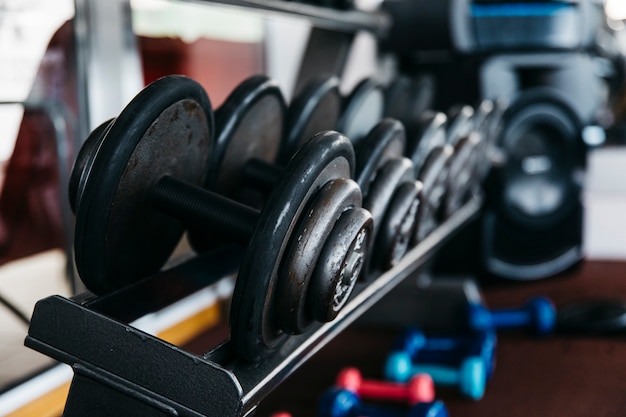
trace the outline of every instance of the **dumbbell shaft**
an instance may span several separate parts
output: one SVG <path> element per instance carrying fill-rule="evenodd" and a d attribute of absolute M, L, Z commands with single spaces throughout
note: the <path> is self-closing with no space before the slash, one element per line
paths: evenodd
<path fill-rule="evenodd" d="M 255 229 L 259 215 L 259 211 L 204 189 L 168 176 L 165 176 L 158 181 L 153 190 L 153 203 L 156 208 L 164 213 L 177 218 L 186 223 L 201 227 L 229 238 L 236 242 L 247 244 Z"/>
<path fill-rule="evenodd" d="M 259 159 L 253 158 L 244 164 L 242 172 L 242 177 L 245 184 L 265 192 L 270 192 L 278 182 L 284 173 L 284 169 L 280 167 Z"/>

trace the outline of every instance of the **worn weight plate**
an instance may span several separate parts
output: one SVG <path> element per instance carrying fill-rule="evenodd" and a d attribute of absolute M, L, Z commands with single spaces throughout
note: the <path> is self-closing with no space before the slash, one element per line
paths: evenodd
<path fill-rule="evenodd" d="M 95 293 L 104 293 L 134 282 L 160 270 L 181 238 L 185 228 L 182 222 L 152 209 L 150 201 L 152 188 L 159 179 L 166 175 L 200 186 L 204 183 L 209 165 L 213 141 L 213 115 L 210 101 L 201 85 L 187 77 L 175 75 L 162 78 L 150 84 L 136 95 L 113 122 L 97 150 L 81 197 L 76 208 L 75 255 L 77 269 L 87 288 Z"/>
<path fill-rule="evenodd" d="M 447 143 L 453 146 L 455 146 L 457 142 L 460 138 L 468 136 L 473 129 L 474 125 L 473 124 L 474 109 L 468 105 L 458 105 L 452 107 L 448 112 L 447 116 L 448 120 L 447 133 Z"/>
<path fill-rule="evenodd" d="M 370 213 L 362 208 L 353 208 L 342 213 L 325 242 L 320 257 L 324 262 L 318 262 L 311 278 L 306 308 L 315 320 L 322 322 L 328 322 L 333 320 L 345 305 L 350 296 L 355 285 L 364 270 L 369 255 L 370 241 L 373 229 L 373 221 Z"/>
<path fill-rule="evenodd" d="M 375 80 L 370 78 L 366 78 L 359 82 L 348 97 L 344 99 L 342 113 L 338 122 L 338 130 L 349 138 L 356 148 L 358 144 L 383 117 L 384 111 L 384 90 L 382 85 Z"/>
<path fill-rule="evenodd" d="M 404 256 L 408 251 L 413 241 L 413 236 L 417 221 L 417 214 L 421 198 L 421 193 L 423 185 L 417 181 L 404 182 L 397 188 L 392 197 L 384 217 L 380 231 L 378 232 L 377 241 L 375 245 L 376 249 L 372 255 L 374 268 L 378 268 L 384 271 L 396 265 Z"/>
<path fill-rule="evenodd" d="M 294 155 L 286 167 L 285 174 L 273 191 L 259 217 L 258 224 L 247 248 L 245 258 L 241 264 L 232 299 L 230 321 L 232 346 L 238 356 L 245 360 L 253 362 L 258 361 L 264 354 L 280 345 L 288 336 L 278 328 L 276 317 L 276 287 L 280 268 L 290 240 L 298 223 L 310 200 L 328 181 L 339 178 L 352 178 L 354 173 L 354 150 L 351 143 L 345 136 L 333 131 L 319 133 L 305 143 Z"/>
<path fill-rule="evenodd" d="M 454 152 L 453 148 L 449 145 L 445 145 L 435 147 L 428 156 L 418 179 L 423 185 L 422 198 L 418 211 L 414 237 L 414 244 L 421 242 L 426 236 L 436 228 L 439 223 L 439 214 L 445 193 L 450 160 Z"/>
<path fill-rule="evenodd" d="M 419 176 L 426 159 L 433 149 L 437 146 L 443 146 L 446 142 L 446 136 L 447 116 L 443 113 L 430 110 L 420 115 L 414 134 L 407 136 L 407 143 L 405 151 L 405 156 L 411 160 L 415 169 L 415 175 Z"/>
<path fill-rule="evenodd" d="M 89 176 L 94 158 L 99 148 L 106 133 L 110 127 L 114 119 L 109 119 L 98 126 L 90 133 L 87 139 L 83 142 L 73 166 L 68 185 L 68 194 L 70 206 L 73 213 L 76 214 L 76 207 L 82 196 L 86 180 Z"/>
<path fill-rule="evenodd" d="M 279 312 L 276 316 L 280 329 L 291 334 L 299 334 L 306 330 L 313 321 L 311 314 L 305 307 L 312 275 L 319 262 L 326 263 L 320 255 L 328 238 L 333 230 L 334 226 L 344 211 L 362 206 L 362 195 L 358 184 L 349 178 L 339 178 L 327 182 L 317 194 L 312 197 L 310 202 L 300 219 L 288 246 L 285 259 L 282 263 L 277 288 L 276 307 Z"/>
<path fill-rule="evenodd" d="M 246 79 L 233 90 L 216 112 L 216 138 L 214 155 L 210 177 L 205 187 L 221 194 L 238 200 L 241 194 L 243 165 L 253 158 L 271 163 L 275 162 L 282 139 L 286 107 L 285 101 L 277 82 L 264 75 L 256 75 Z"/>
<path fill-rule="evenodd" d="M 356 179 L 364 195 L 368 194 L 370 185 L 374 180 L 379 169 L 389 160 L 401 157 L 404 153 L 405 141 L 405 131 L 402 123 L 397 120 L 389 118 L 385 118 L 378 123 L 359 144 L 356 148 Z"/>
<path fill-rule="evenodd" d="M 396 188 L 401 184 L 405 182 L 415 181 L 414 170 L 411 161 L 404 157 L 393 159 L 386 162 L 379 172 L 371 186 L 368 194 L 364 196 L 364 200 L 363 207 L 371 212 L 374 222 L 374 239 L 377 239 L 377 235 L 383 224 L 383 219 Z"/>
<path fill-rule="evenodd" d="M 336 129 L 339 117 L 341 113 L 342 98 L 339 89 L 339 78 L 335 76 L 330 76 L 315 79 L 306 85 L 302 91 L 294 98 L 287 110 L 285 125 L 285 135 L 278 159 L 279 165 L 285 165 L 300 146 L 307 140 L 319 132 Z"/>

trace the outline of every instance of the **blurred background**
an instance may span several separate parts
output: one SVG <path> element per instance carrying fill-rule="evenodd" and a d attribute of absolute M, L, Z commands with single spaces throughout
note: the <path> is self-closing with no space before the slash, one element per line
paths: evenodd
<path fill-rule="evenodd" d="M 0 392 L 4 392 L 55 364 L 47 357 L 22 346 L 35 301 L 52 294 L 73 295 L 85 290 L 75 272 L 72 258 L 73 218 L 67 195 L 67 183 L 78 148 L 93 128 L 117 114 L 140 89 L 161 76 L 174 73 L 189 75 L 204 86 L 215 109 L 241 80 L 256 73 L 265 73 L 277 79 L 288 101 L 293 94 L 299 68 L 312 24 L 295 16 L 268 15 L 216 3 L 157 0 L 54 0 L 0 0 Z M 509 173 L 511 194 L 502 196 L 504 202 L 521 208 L 525 218 L 510 221 L 497 203 L 474 231 L 494 242 L 490 253 L 465 252 L 463 268 L 514 279 L 548 278 L 583 259 L 626 261 L 626 123 L 625 60 L 626 48 L 626 0 L 550 2 L 557 9 L 546 11 L 535 1 L 534 17 L 557 16 L 547 25 L 517 28 L 509 23 L 520 17 L 514 10 L 494 7 L 497 2 L 450 2 L 414 2 L 413 15 L 403 12 L 406 1 L 355 1 L 356 7 L 365 11 L 383 8 L 396 17 L 397 24 L 383 43 L 368 31 L 356 33 L 342 76 L 342 92 L 346 94 L 364 77 L 375 76 L 387 81 L 400 71 L 422 79 L 429 107 L 443 111 L 458 103 L 476 104 L 482 99 L 503 97 L 523 109 L 509 118 L 510 125 L 531 126 L 519 136 L 537 143 L 531 159 L 513 138 L 506 149 L 539 170 L 544 162 L 558 167 L 562 147 L 574 146 L 579 160 L 560 168 L 562 173 L 528 185 L 523 173 Z M 568 213 L 540 232 L 554 240 L 545 244 L 555 255 L 547 260 L 514 259 L 505 251 L 517 230 L 526 231 L 538 212 L 560 212 L 570 182 L 575 188 Z M 576 142 L 572 145 L 567 135 L 548 147 L 541 138 L 554 127 L 531 124 L 528 105 L 546 105 L 560 125 L 574 124 Z M 428 16 L 417 34 L 414 28 L 418 16 Z M 432 4 L 454 4 L 458 13 Z M 521 270 L 533 272 L 515 276 Z M 544 267 L 538 275 L 537 263 Z"/>

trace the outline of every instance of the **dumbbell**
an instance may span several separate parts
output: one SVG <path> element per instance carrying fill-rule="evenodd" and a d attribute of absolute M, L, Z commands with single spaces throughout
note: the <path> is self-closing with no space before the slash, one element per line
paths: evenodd
<path fill-rule="evenodd" d="M 413 124 L 410 135 L 407 135 L 405 154 L 413 163 L 417 176 L 422 169 L 427 157 L 436 146 L 443 146 L 447 143 L 446 136 L 447 117 L 445 113 L 428 109 L 419 115 Z"/>
<path fill-rule="evenodd" d="M 393 381 L 400 382 L 405 382 L 415 374 L 426 373 L 431 375 L 435 385 L 450 386 L 457 386 L 462 394 L 467 397 L 476 400 L 480 399 L 484 394 L 486 382 L 486 369 L 485 364 L 482 358 L 475 356 L 471 356 L 464 359 L 458 367 L 436 364 L 417 364 L 413 363 L 409 354 L 405 352 L 394 352 L 389 355 L 385 365 L 385 377 Z"/>
<path fill-rule="evenodd" d="M 362 375 L 357 368 L 349 367 L 341 370 L 336 379 L 335 386 L 351 391 L 361 398 L 367 399 L 404 402 L 410 405 L 420 402 L 432 402 L 435 398 L 435 391 L 432 378 L 427 374 L 419 374 L 414 376 L 405 384 L 367 379 L 363 379 Z"/>
<path fill-rule="evenodd" d="M 385 94 L 383 85 L 373 78 L 364 78 L 354 87 L 348 96 L 343 99 L 341 114 L 337 126 L 337 130 L 348 137 L 356 148 L 360 142 L 383 117 L 384 113 Z"/>
<path fill-rule="evenodd" d="M 276 82 L 265 75 L 254 75 L 238 85 L 227 98 L 216 114 L 216 123 L 218 130 L 213 172 L 217 172 L 204 186 L 210 190 L 220 190 L 228 196 L 235 198 L 244 194 L 244 190 L 261 190 L 261 195 L 269 195 L 285 174 L 285 167 L 270 163 L 282 141 L 286 108 L 283 96 Z M 325 210 L 314 210 L 319 206 L 309 207 L 309 220 L 292 232 L 302 236 L 299 240 L 291 243 L 285 250 L 285 256 L 290 260 L 279 272 L 284 279 L 279 280 L 275 288 L 277 294 L 274 299 L 279 311 L 292 312 L 276 315 L 280 328 L 287 333 L 296 334 L 303 332 L 314 320 L 324 322 L 334 319 L 352 290 L 354 282 L 346 280 L 342 286 L 330 288 L 328 282 L 318 281 L 331 270 L 339 268 L 343 258 L 334 258 L 329 248 L 323 255 L 330 261 L 322 265 L 317 263 L 324 245 L 331 232 L 329 227 L 319 227 L 335 220 L 340 214 L 337 204 L 340 200 L 334 199 L 317 204 L 328 204 Z M 195 227 L 188 232 L 192 247 L 198 252 L 205 252 L 227 238 L 212 230 Z M 336 297 L 336 308 L 320 308 L 320 297 L 327 302 Z M 368 240 L 362 235 L 362 241 L 355 243 L 367 253 Z M 342 288 L 343 293 L 339 294 L 334 291 Z M 353 201 L 354 205 L 360 206 L 361 202 Z M 303 146 L 300 138 L 298 146 Z"/>
<path fill-rule="evenodd" d="M 292 279 L 278 272 L 289 270 L 295 258 L 286 255 L 302 238 L 296 232 L 309 222 L 308 211 L 323 205 L 327 221 L 319 226 L 329 232 L 316 251 L 305 259 L 314 271 L 312 279 L 325 281 L 327 292 L 317 297 L 319 309 L 340 309 L 350 293 L 346 289 L 360 272 L 366 252 L 363 243 L 370 237 L 371 215 L 360 207 L 360 189 L 351 179 L 354 163 L 354 151 L 349 140 L 336 132 L 322 132 L 306 143 L 285 168 L 285 173 L 261 212 L 202 188 L 211 157 L 213 121 L 209 99 L 199 84 L 185 76 L 168 76 L 155 81 L 139 93 L 113 122 L 95 148 L 96 152 L 76 175 L 81 188 L 71 194 L 81 197 L 75 202 L 77 230 L 75 247 L 77 267 L 86 286 L 94 292 L 105 292 L 132 283 L 160 269 L 170 253 L 162 248 L 173 248 L 181 237 L 185 224 L 210 228 L 234 241 L 247 245 L 234 290 L 231 312 L 231 340 L 235 350 L 243 359 L 253 361 L 288 337 L 273 317 L 293 314 L 293 311 L 282 311 L 276 306 L 275 291 L 278 281 Z"/>
<path fill-rule="evenodd" d="M 446 187 L 443 204 L 443 219 L 451 218 L 467 200 L 480 184 L 480 178 L 478 174 L 479 164 L 482 160 L 479 154 L 480 150 L 480 136 L 477 132 L 470 131 L 469 135 L 458 138 L 454 147 L 454 151 L 449 163 L 448 173 Z"/>
<path fill-rule="evenodd" d="M 424 73 L 417 75 L 401 74 L 394 78 L 385 88 L 384 117 L 392 118 L 398 120 L 404 125 L 407 132 L 407 137 L 412 137 L 417 134 L 416 130 L 419 117 L 431 107 L 435 92 L 434 78 L 429 74 Z"/>
<path fill-rule="evenodd" d="M 413 236 L 413 244 L 417 244 L 423 240 L 441 223 L 442 219 L 440 214 L 447 188 L 447 182 L 449 174 L 449 165 L 454 152 L 452 147 L 448 144 L 440 146 L 435 146 L 428 155 L 421 169 L 417 174 L 417 179 L 423 186 L 421 203 L 417 215 L 416 224 Z"/>
<path fill-rule="evenodd" d="M 480 356 L 484 361 L 486 368 L 486 376 L 489 380 L 495 367 L 497 340 L 496 333 L 492 331 L 481 331 L 469 334 L 450 336 L 428 336 L 417 328 L 408 328 L 399 336 L 394 345 L 394 350 L 407 353 L 414 362 L 428 363 L 459 364 L 466 356 Z"/>
<path fill-rule="evenodd" d="M 374 220 L 374 234 L 370 269 L 384 271 L 398 263 L 409 249 L 416 222 L 421 196 L 422 184 L 416 181 L 412 162 L 403 155 L 405 140 L 405 131 L 402 123 L 394 119 L 386 118 L 376 124 L 372 130 L 359 142 L 355 145 L 356 159 L 356 180 L 362 190 L 364 198 L 363 207 L 370 211 Z"/>
<path fill-rule="evenodd" d="M 286 164 L 291 157 L 302 144 L 316 133 L 328 130 L 336 130 L 338 122 L 342 109 L 342 98 L 339 88 L 339 78 L 335 76 L 322 76 L 310 80 L 293 99 L 287 110 L 284 138 L 281 146 L 277 163 L 281 165 Z"/>
<path fill-rule="evenodd" d="M 332 388 L 324 393 L 318 404 L 318 417 L 357 417 L 361 416 L 374 417 L 448 417 L 448 412 L 444 403 L 440 401 L 435 401 L 427 403 L 419 403 L 413 404 L 409 409 L 401 409 L 385 408 L 362 403 L 358 395 L 348 390 L 344 390 L 339 388 Z"/>
<path fill-rule="evenodd" d="M 473 128 L 473 124 L 474 110 L 472 106 L 465 104 L 458 104 L 449 108 L 447 114 L 446 142 L 455 147 L 458 140 L 469 135 Z"/>
<path fill-rule="evenodd" d="M 516 328 L 524 328 L 538 335 L 545 335 L 549 333 L 554 329 L 556 321 L 556 309 L 552 301 L 545 297 L 538 297 L 531 298 L 523 307 L 515 309 L 503 309 L 491 310 L 480 304 L 470 304 L 468 307 L 468 314 L 469 324 L 472 329 L 479 330 L 494 330 Z"/>

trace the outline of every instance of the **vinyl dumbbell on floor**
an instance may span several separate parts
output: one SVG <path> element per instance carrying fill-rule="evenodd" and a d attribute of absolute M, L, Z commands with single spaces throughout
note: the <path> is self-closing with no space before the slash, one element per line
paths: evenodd
<path fill-rule="evenodd" d="M 406 409 L 385 408 L 362 403 L 359 396 L 350 391 L 337 388 L 332 388 L 323 394 L 318 405 L 317 417 L 358 417 L 362 416 L 375 417 L 448 417 L 448 412 L 443 402 L 439 401 L 435 401 L 427 403 L 417 403 Z"/>
<path fill-rule="evenodd" d="M 388 356 L 385 366 L 385 377 L 393 381 L 401 382 L 405 382 L 416 374 L 426 373 L 431 375 L 435 385 L 450 386 L 457 386 L 462 394 L 471 399 L 477 400 L 483 397 L 486 383 L 486 367 L 482 358 L 474 356 L 468 357 L 461 362 L 460 366 L 456 367 L 448 365 L 413 363 L 409 354 L 405 352 L 394 352 Z"/>
<path fill-rule="evenodd" d="M 490 310 L 484 306 L 479 304 L 471 304 L 468 308 L 468 312 L 469 324 L 472 329 L 479 330 L 492 330 L 517 328 L 526 329 L 538 335 L 545 335 L 552 332 L 556 323 L 556 309 L 551 300 L 545 297 L 534 297 L 523 306 L 519 308 L 503 309 L 498 309 Z"/>
<path fill-rule="evenodd" d="M 357 167 L 356 178 L 364 196 L 363 207 L 371 212 L 374 220 L 374 237 L 372 250 L 371 269 L 386 270 L 395 265 L 406 253 L 410 247 L 415 226 L 421 197 L 422 184 L 416 181 L 412 162 L 403 156 L 405 140 L 405 129 L 399 121 L 387 118 L 381 121 L 355 146 Z"/>
<path fill-rule="evenodd" d="M 479 356 L 483 359 L 486 366 L 487 380 L 491 377 L 495 364 L 496 357 L 497 337 L 495 332 L 491 330 L 453 336 L 441 335 L 427 335 L 418 328 L 411 328 L 405 330 L 398 338 L 394 345 L 394 350 L 407 353 L 413 361 L 425 363 L 440 363 L 449 365 L 461 363 L 466 356 Z"/>
<path fill-rule="evenodd" d="M 332 286 L 328 280 L 336 280 L 329 292 L 339 296 L 340 300 L 327 299 L 325 308 L 335 309 L 349 295 L 344 290 L 345 284 L 359 274 L 366 252 L 359 248 L 371 231 L 371 215 L 360 207 L 360 189 L 350 178 L 353 170 L 354 152 L 349 140 L 336 132 L 324 132 L 309 140 L 285 168 L 286 172 L 261 212 L 200 187 L 209 166 L 212 144 L 212 118 L 209 100 L 201 86 L 191 79 L 180 76 L 170 76 L 156 81 L 140 92 L 113 122 L 101 140 L 96 152 L 76 175 L 84 178 L 76 205 L 78 228 L 76 254 L 80 274 L 89 289 L 106 291 L 143 278 L 144 274 L 124 275 L 125 281 L 110 272 L 116 269 L 125 270 L 125 261 L 132 260 L 134 272 L 161 268 L 169 254 L 164 251 L 147 253 L 141 243 L 157 240 L 159 245 L 173 248 L 180 238 L 184 224 L 219 229 L 223 235 L 247 245 L 234 290 L 231 312 L 231 339 L 236 352 L 244 359 L 253 361 L 288 337 L 276 323 L 275 287 L 280 279 L 278 272 L 290 259 L 284 254 L 300 238 L 294 233 L 312 205 L 325 204 L 329 198 L 338 208 L 338 218 L 330 218 L 325 227 L 331 230 L 326 241 L 335 250 L 321 249 L 324 254 L 314 257 L 323 268 L 320 278 Z M 130 238 L 134 246 L 110 247 L 112 243 L 120 244 Z M 179 234 L 163 233 L 173 227 Z M 183 159 L 186 153 L 194 156 Z"/>
<path fill-rule="evenodd" d="M 415 375 L 408 380 L 406 384 L 368 379 L 364 379 L 357 368 L 349 367 L 341 370 L 336 379 L 335 386 L 351 391 L 361 398 L 366 399 L 402 402 L 410 405 L 421 402 L 431 402 L 435 400 L 435 390 L 433 380 L 428 374 L 421 374 Z"/>

